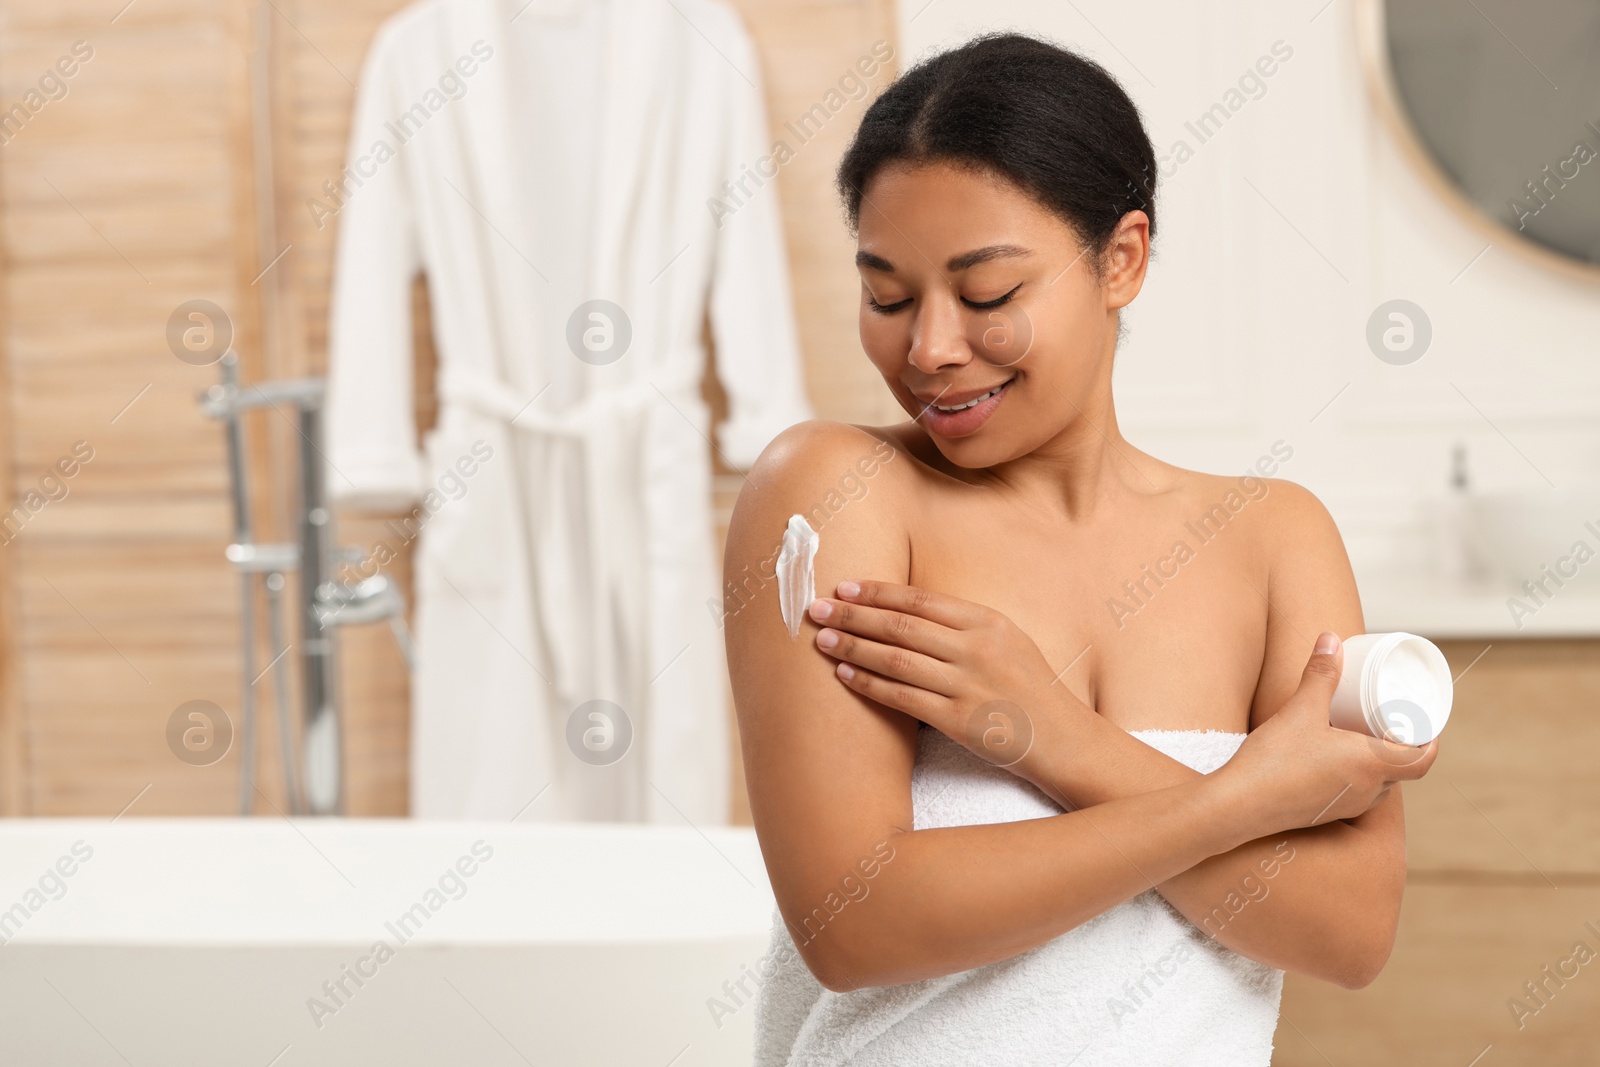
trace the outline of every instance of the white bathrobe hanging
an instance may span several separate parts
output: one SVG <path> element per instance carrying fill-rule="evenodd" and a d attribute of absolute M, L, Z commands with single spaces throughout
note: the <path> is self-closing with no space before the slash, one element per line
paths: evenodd
<path fill-rule="evenodd" d="M 717 431 L 722 457 L 745 467 L 780 429 L 812 415 L 803 391 L 774 187 L 726 197 L 723 182 L 769 152 L 755 51 L 734 14 L 716 0 L 470 0 L 426 0 L 389 20 L 375 38 L 361 79 L 346 171 L 311 212 L 336 215 L 340 231 L 330 328 L 329 487 L 336 500 L 382 508 L 406 501 L 414 517 L 392 528 L 391 549 L 420 529 L 415 559 L 418 666 L 413 680 L 412 815 L 423 817 L 727 821 L 728 747 L 723 655 L 710 502 L 710 416 L 698 390 L 706 358 L 700 335 L 707 307 L 731 419 Z M 439 417 L 419 456 L 412 419 L 410 283 L 419 269 L 428 275 L 439 364 Z"/>

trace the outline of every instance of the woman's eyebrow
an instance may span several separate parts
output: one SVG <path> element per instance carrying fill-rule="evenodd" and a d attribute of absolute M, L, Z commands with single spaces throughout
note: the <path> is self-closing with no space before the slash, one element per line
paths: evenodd
<path fill-rule="evenodd" d="M 1001 244 L 980 248 L 954 257 L 947 262 L 947 269 L 952 272 L 959 272 L 989 261 L 1005 258 L 1020 258 L 1030 256 L 1032 251 L 1015 245 Z"/>
<path fill-rule="evenodd" d="M 862 267 L 886 273 L 894 273 L 894 267 L 889 261 L 873 253 L 863 250 L 858 250 L 855 256 L 855 262 L 858 267 Z"/>
<path fill-rule="evenodd" d="M 1004 258 L 1022 258 L 1032 255 L 1031 250 L 1007 243 L 982 247 L 953 257 L 947 263 L 946 268 L 949 272 L 956 273 L 993 260 Z M 894 273 L 895 268 L 889 261 L 874 253 L 859 249 L 854 257 L 857 266 L 885 273 Z"/>

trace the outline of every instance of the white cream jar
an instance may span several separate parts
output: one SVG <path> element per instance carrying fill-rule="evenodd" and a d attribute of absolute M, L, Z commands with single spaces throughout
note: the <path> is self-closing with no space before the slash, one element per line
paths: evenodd
<path fill-rule="evenodd" d="M 1448 662 L 1434 643 L 1407 632 L 1356 635 L 1343 642 L 1344 654 L 1342 674 L 1330 706 L 1330 725 L 1405 744 L 1422 747 L 1443 731 L 1453 702 L 1453 683 Z"/>

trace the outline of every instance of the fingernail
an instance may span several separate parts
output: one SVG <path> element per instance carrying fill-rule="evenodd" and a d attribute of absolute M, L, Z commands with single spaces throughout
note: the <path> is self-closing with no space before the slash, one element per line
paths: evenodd
<path fill-rule="evenodd" d="M 850 580 L 846 580 L 839 583 L 837 589 L 841 597 L 846 598 L 852 598 L 860 594 L 860 587 L 857 582 Z"/>
<path fill-rule="evenodd" d="M 1340 640 L 1334 632 L 1323 632 L 1319 636 L 1314 648 L 1314 654 L 1330 655 L 1336 652 L 1340 646 Z"/>
<path fill-rule="evenodd" d="M 851 665 L 844 663 L 840 663 L 837 668 L 837 672 L 842 679 L 849 680 L 853 678 L 855 674 L 855 670 Z"/>
<path fill-rule="evenodd" d="M 818 621 L 824 621 L 829 618 L 832 612 L 832 608 L 831 604 L 824 600 L 815 600 L 811 605 L 809 611 L 812 618 Z"/>
<path fill-rule="evenodd" d="M 829 629 L 823 629 L 819 631 L 816 640 L 818 646 L 824 649 L 834 648 L 839 642 L 839 638 L 837 632 Z"/>

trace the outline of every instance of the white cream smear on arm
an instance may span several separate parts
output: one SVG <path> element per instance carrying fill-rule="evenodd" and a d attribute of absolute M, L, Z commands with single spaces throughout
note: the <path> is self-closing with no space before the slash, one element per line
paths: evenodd
<path fill-rule="evenodd" d="M 814 560 L 820 541 L 819 535 L 811 528 L 802 515 L 796 513 L 789 520 L 785 530 L 776 568 L 781 613 L 791 639 L 797 638 L 802 620 L 815 597 L 814 586 Z"/>

